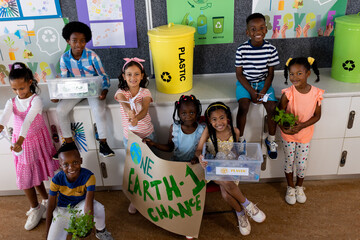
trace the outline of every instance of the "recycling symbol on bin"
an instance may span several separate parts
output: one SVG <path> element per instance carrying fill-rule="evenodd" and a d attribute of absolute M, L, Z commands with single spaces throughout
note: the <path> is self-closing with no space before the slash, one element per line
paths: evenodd
<path fill-rule="evenodd" d="M 354 70 L 355 66 L 355 65 L 354 61 L 350 60 L 345 61 L 342 65 L 342 67 L 346 70 L 350 71 Z"/>
<path fill-rule="evenodd" d="M 165 82 L 170 82 L 171 81 L 171 77 L 170 73 L 166 72 L 163 72 L 161 75 L 161 79 Z"/>
<path fill-rule="evenodd" d="M 222 26 L 220 22 L 217 22 L 215 26 L 215 28 L 221 28 Z"/>

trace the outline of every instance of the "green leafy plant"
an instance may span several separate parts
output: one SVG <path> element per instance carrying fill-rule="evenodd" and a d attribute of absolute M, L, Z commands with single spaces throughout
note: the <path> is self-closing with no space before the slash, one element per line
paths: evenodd
<path fill-rule="evenodd" d="M 70 220 L 69 227 L 64 229 L 68 232 L 68 233 L 72 235 L 72 240 L 78 240 L 79 238 L 83 238 L 89 235 L 95 225 L 95 223 L 93 220 L 94 217 L 88 213 L 83 214 L 79 213 L 82 211 L 76 208 L 71 207 L 70 204 L 67 207 L 69 211 L 70 215 Z"/>
<path fill-rule="evenodd" d="M 294 126 L 295 125 L 298 118 L 297 116 L 294 116 L 294 114 L 285 112 L 285 110 L 280 110 L 277 106 L 275 110 L 276 112 L 276 113 L 273 118 L 274 121 L 278 124 L 282 126 L 287 129 L 288 129 Z"/>

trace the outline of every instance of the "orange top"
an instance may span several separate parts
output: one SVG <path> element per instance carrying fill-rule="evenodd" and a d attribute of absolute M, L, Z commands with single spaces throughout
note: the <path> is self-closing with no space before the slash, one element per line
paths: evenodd
<path fill-rule="evenodd" d="M 294 86 L 281 90 L 284 95 L 285 94 L 288 100 L 289 101 L 287 105 L 286 112 L 292 113 L 296 116 L 298 116 L 298 122 L 304 122 L 310 119 L 314 114 L 317 105 L 321 105 L 322 96 L 325 91 L 316 87 L 312 86 L 309 92 L 305 94 L 298 92 Z M 313 135 L 314 129 L 314 125 L 312 125 L 303 129 L 296 134 L 292 135 L 287 135 L 281 131 L 281 137 L 288 142 L 309 143 Z"/>

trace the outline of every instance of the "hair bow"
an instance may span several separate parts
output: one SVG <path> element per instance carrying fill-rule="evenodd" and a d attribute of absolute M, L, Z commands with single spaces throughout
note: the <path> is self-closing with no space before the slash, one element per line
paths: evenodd
<path fill-rule="evenodd" d="M 144 69 L 142 64 L 141 63 L 141 62 L 145 62 L 145 60 L 144 59 L 140 59 L 140 58 L 135 57 L 133 58 L 124 58 L 125 62 L 126 61 L 124 65 L 123 66 L 122 70 L 124 73 L 125 66 L 129 63 L 133 61 L 134 62 L 136 62 L 141 66 L 142 70 Z"/>
<path fill-rule="evenodd" d="M 308 57 L 307 59 L 310 65 L 312 65 L 314 63 L 315 59 L 311 57 Z"/>
<path fill-rule="evenodd" d="M 14 67 L 14 69 L 22 69 L 21 65 L 19 64 L 15 64 Z"/>
<path fill-rule="evenodd" d="M 286 63 L 285 65 L 288 67 L 290 62 L 292 59 L 293 58 L 289 58 Z"/>

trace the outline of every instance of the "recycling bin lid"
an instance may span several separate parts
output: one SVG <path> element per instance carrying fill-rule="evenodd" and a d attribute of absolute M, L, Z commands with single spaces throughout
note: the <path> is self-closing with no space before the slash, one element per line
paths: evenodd
<path fill-rule="evenodd" d="M 360 11 L 358 14 L 346 15 L 339 17 L 335 18 L 335 22 L 337 23 L 349 25 L 358 26 L 360 27 Z"/>
<path fill-rule="evenodd" d="M 196 30 L 195 29 L 194 27 L 178 24 L 170 23 L 167 25 L 160 26 L 152 29 L 151 28 L 148 32 L 148 35 L 153 37 L 170 38 L 175 38 L 185 36 L 190 34 L 194 34 Z"/>

